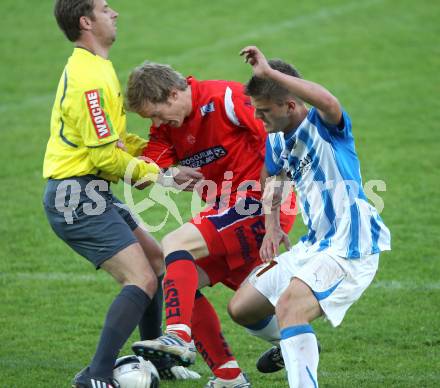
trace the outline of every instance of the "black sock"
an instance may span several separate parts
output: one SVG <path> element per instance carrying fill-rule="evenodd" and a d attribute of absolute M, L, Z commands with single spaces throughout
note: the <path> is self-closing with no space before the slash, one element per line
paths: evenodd
<path fill-rule="evenodd" d="M 140 288 L 134 285 L 124 286 L 119 295 L 115 298 L 108 311 L 96 352 L 90 366 L 90 372 L 92 376 L 102 377 L 106 378 L 113 376 L 113 367 L 120 350 L 134 330 L 146 308 L 150 304 L 151 300 L 149 296 Z"/>
<path fill-rule="evenodd" d="M 158 276 L 158 284 L 157 291 L 150 304 L 145 311 L 139 323 L 139 329 L 141 340 L 147 340 L 154 339 L 162 335 L 162 322 L 163 300 L 163 294 L 162 283 L 164 275 Z"/>

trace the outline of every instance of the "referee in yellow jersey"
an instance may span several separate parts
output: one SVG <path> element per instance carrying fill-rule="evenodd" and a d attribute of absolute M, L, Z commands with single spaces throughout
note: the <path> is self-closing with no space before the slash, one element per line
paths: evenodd
<path fill-rule="evenodd" d="M 54 12 L 59 26 L 69 40 L 76 44 L 73 53 L 68 60 L 60 79 L 52 112 L 50 134 L 44 160 L 44 178 L 48 178 L 44 199 L 44 205 L 48 220 L 57 236 L 96 267 L 104 269 L 123 287 L 112 303 L 107 314 L 96 351 L 90 365 L 76 375 L 73 381 L 73 387 L 119 387 L 119 383 L 113 379 L 113 366 L 120 350 L 139 323 L 141 337 L 155 338 L 161 334 L 162 304 L 162 291 L 160 278 L 164 271 L 163 258 L 160 246 L 148 233 L 141 229 L 126 207 L 110 191 L 110 182 L 118 182 L 124 175 L 128 165 L 134 166 L 131 178 L 133 182 L 146 181 L 141 187 L 158 180 L 163 182 L 164 176 L 155 164 L 148 164 L 136 158 L 146 143 L 144 139 L 126 132 L 126 118 L 120 84 L 108 56 L 109 50 L 115 40 L 118 13 L 109 7 L 105 0 L 56 0 Z"/>

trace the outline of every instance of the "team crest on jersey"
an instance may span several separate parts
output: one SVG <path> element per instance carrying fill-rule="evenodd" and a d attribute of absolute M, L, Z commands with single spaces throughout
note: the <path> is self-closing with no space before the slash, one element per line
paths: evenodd
<path fill-rule="evenodd" d="M 86 100 L 90 116 L 95 129 L 97 135 L 99 139 L 101 139 L 110 136 L 111 132 L 105 116 L 105 114 L 101 106 L 100 95 L 98 90 L 91 90 L 86 92 L 85 91 Z"/>
<path fill-rule="evenodd" d="M 215 111 L 214 102 L 211 102 L 207 104 L 202 106 L 200 109 L 202 117 L 203 116 L 204 116 L 208 113 L 214 112 Z"/>
<path fill-rule="evenodd" d="M 226 149 L 222 146 L 216 146 L 198 152 L 180 161 L 180 165 L 187 166 L 193 168 L 197 168 L 211 163 L 222 158 L 227 155 Z"/>

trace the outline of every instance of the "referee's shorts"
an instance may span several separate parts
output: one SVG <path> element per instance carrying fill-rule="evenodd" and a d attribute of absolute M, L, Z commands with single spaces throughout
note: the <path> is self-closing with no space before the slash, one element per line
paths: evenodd
<path fill-rule="evenodd" d="M 102 263 L 109 259 L 123 249 L 138 241 L 132 231 L 138 227 L 138 222 L 126 206 L 112 194 L 109 182 L 93 175 L 60 179 L 49 179 L 46 186 L 43 201 L 46 214 L 52 228 L 59 238 L 71 247 L 75 251 L 87 259 L 98 269 Z"/>

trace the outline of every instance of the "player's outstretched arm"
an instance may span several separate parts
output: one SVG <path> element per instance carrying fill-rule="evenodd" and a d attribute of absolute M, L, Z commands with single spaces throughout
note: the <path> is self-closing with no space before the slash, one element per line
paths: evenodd
<path fill-rule="evenodd" d="M 125 147 L 125 151 L 129 153 L 131 155 L 136 157 L 141 155 L 143 150 L 147 144 L 148 142 L 147 140 L 135 134 L 131 133 L 127 133 L 124 140 L 123 141 Z"/>
<path fill-rule="evenodd" d="M 340 105 L 338 99 L 322 86 L 314 82 L 295 77 L 289 76 L 271 68 L 262 52 L 256 46 L 247 46 L 241 50 L 240 55 L 244 56 L 246 62 L 252 66 L 254 74 L 260 78 L 270 78 L 282 85 L 296 96 L 307 103 L 317 108 L 320 116 L 326 123 L 333 125 L 339 124 L 342 116 L 342 110 Z"/>
<path fill-rule="evenodd" d="M 136 184 L 135 188 L 142 189 L 156 181 L 160 174 L 160 169 L 155 163 L 147 163 L 132 156 L 121 149 L 117 143 L 110 143 L 99 147 L 89 148 L 89 155 L 91 160 L 95 167 L 102 171 L 112 175 L 116 175 L 122 179 L 126 178 L 127 171 L 129 171 L 129 177 L 130 183 Z"/>

